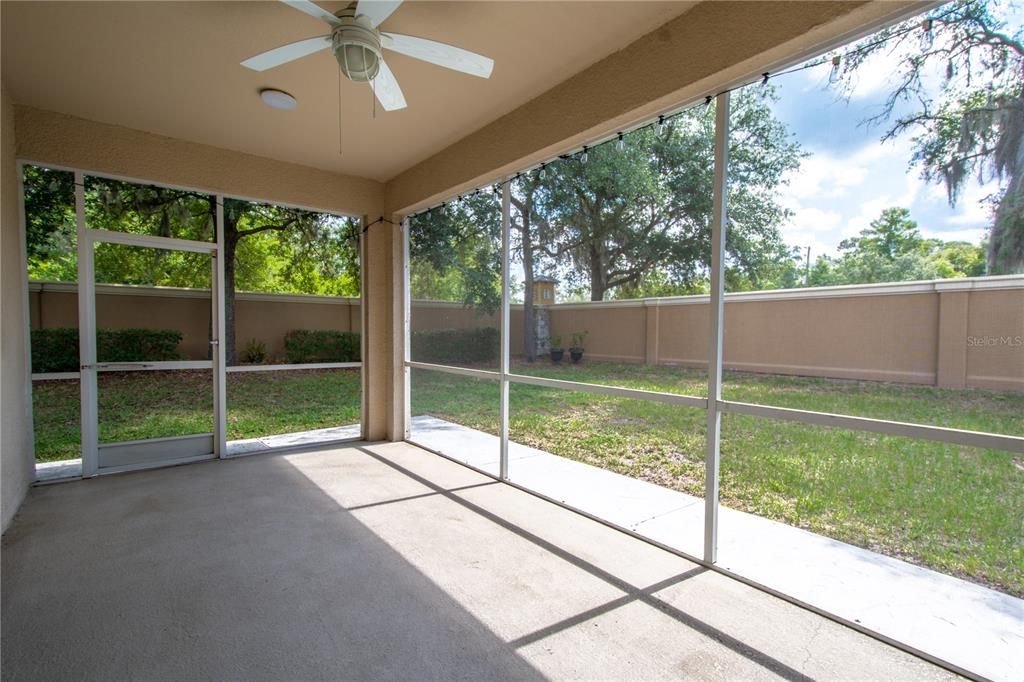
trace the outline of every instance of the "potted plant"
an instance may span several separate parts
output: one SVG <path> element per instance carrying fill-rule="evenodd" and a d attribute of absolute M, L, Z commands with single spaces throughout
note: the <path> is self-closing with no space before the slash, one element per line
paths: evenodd
<path fill-rule="evenodd" d="M 556 335 L 548 338 L 550 356 L 553 363 L 557 364 L 560 363 L 564 355 L 564 350 L 561 346 L 561 337 Z"/>
<path fill-rule="evenodd" d="M 572 361 L 574 364 L 578 364 L 582 358 L 584 352 L 583 343 L 589 331 L 578 331 L 572 333 L 572 344 L 569 349 Z"/>

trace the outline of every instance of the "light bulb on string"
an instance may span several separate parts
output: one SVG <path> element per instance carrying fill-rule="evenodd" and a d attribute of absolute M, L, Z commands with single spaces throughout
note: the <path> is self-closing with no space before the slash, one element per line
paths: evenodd
<path fill-rule="evenodd" d="M 542 163 L 540 168 L 539 175 L 540 179 L 545 179 L 546 177 L 546 164 Z"/>
<path fill-rule="evenodd" d="M 618 133 L 618 138 L 616 143 L 616 147 L 619 152 L 623 151 L 625 147 L 624 139 L 623 137 L 623 133 Z"/>
<path fill-rule="evenodd" d="M 834 84 L 838 82 L 840 78 L 841 68 L 841 62 L 842 60 L 841 55 L 835 55 L 831 61 L 832 65 L 828 80 L 830 84 Z"/>
<path fill-rule="evenodd" d="M 581 163 L 586 164 L 588 159 L 588 147 L 584 144 L 580 158 Z"/>
<path fill-rule="evenodd" d="M 665 119 L 664 115 L 659 115 L 656 130 L 658 136 L 663 136 L 665 131 Z"/>

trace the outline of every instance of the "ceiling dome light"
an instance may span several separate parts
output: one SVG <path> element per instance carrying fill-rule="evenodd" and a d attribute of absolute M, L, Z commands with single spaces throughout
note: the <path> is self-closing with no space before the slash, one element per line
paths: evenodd
<path fill-rule="evenodd" d="M 273 108 L 284 110 L 292 110 L 296 108 L 297 102 L 293 96 L 283 91 L 275 89 L 262 89 L 259 93 L 260 97 L 264 103 Z"/>

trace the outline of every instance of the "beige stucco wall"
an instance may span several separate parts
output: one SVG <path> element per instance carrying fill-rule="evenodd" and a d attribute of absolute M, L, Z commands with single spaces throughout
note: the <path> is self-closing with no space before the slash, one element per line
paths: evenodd
<path fill-rule="evenodd" d="M 631 362 L 643 362 L 645 358 L 645 331 L 646 319 L 644 307 L 635 306 L 614 308 L 601 306 L 549 306 L 550 313 L 551 336 L 560 336 L 563 348 L 569 348 L 574 331 L 588 331 L 585 343 L 586 355 L 594 359 L 604 359 Z"/>
<path fill-rule="evenodd" d="M 967 330 L 969 341 L 966 351 L 966 385 L 989 388 L 1024 390 L 1024 291 L 970 291 L 967 309 Z"/>
<path fill-rule="evenodd" d="M 905 13 L 912 2 L 771 1 L 757 2 L 718 0 L 702 3 L 621 50 L 601 60 L 562 83 L 391 179 L 386 186 L 385 202 L 388 212 L 408 212 L 493 180 L 607 134 L 614 133 L 668 109 L 699 98 L 800 56 L 815 54 L 837 38 L 845 38 Z"/>
<path fill-rule="evenodd" d="M 0 486 L 0 508 L 0 527 L 5 530 L 13 517 L 34 477 L 33 438 L 31 419 L 31 395 L 26 338 L 26 329 L 28 317 L 23 239 L 19 215 L 14 112 L 4 87 L 0 84 L 0 195 L 0 251 L 2 269 L 0 293 Z"/>
<path fill-rule="evenodd" d="M 967 387 L 1024 391 L 1024 277 L 1012 277 L 837 288 L 818 291 L 766 292 L 725 296 L 724 367 L 756 372 L 925 384 L 956 388 Z M 603 312 L 600 334 L 607 338 L 598 343 L 592 330 L 586 346 L 597 356 L 624 361 L 701 366 L 707 365 L 709 307 L 705 297 L 685 297 L 596 305 L 594 312 Z M 579 305 L 553 307 L 552 324 L 560 330 L 579 323 Z M 570 325 L 561 320 L 571 311 Z"/>
<path fill-rule="evenodd" d="M 119 329 L 127 328 L 176 329 L 184 334 L 179 349 L 190 360 L 207 359 L 211 305 L 208 291 L 145 287 L 122 287 L 99 285 L 97 289 L 97 327 Z M 284 335 L 295 328 L 360 332 L 360 299 L 325 297 L 237 293 L 235 306 L 237 350 L 240 356 L 251 338 L 265 343 L 268 361 L 285 363 Z M 32 329 L 77 327 L 77 296 L 75 284 L 40 282 L 31 282 L 29 294 Z"/>
<path fill-rule="evenodd" d="M 806 299 L 727 303 L 725 307 L 724 349 L 723 362 L 725 367 L 733 369 L 840 378 L 861 378 L 894 382 L 931 384 L 935 383 L 938 310 L 938 296 L 934 294 L 911 294 L 905 295 L 861 296 L 826 299 Z"/>

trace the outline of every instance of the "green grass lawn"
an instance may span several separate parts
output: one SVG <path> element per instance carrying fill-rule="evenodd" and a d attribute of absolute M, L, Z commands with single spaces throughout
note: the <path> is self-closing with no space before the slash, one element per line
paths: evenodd
<path fill-rule="evenodd" d="M 236 373 L 228 374 L 228 439 L 232 440 L 358 423 L 360 419 L 360 375 L 358 369 L 334 369 Z M 198 371 L 100 373 L 98 393 L 100 441 L 107 442 L 213 432 L 213 395 L 210 370 Z M 34 382 L 33 389 L 36 460 L 42 462 L 76 458 L 80 456 L 79 383 L 75 380 Z"/>
<path fill-rule="evenodd" d="M 722 503 L 1024 596 L 1024 457 L 1016 454 L 726 414 L 723 418 L 721 489 Z M 510 433 L 514 441 L 696 495 L 702 495 L 705 428 L 704 410 L 636 400 L 512 384 Z M 1022 394 L 728 373 L 724 390 L 727 399 L 1018 435 L 1024 433 L 1024 398 Z M 355 423 L 359 420 L 359 371 L 308 371 L 229 374 L 229 439 Z M 137 373 L 103 376 L 100 388 L 101 438 L 120 440 L 211 430 L 208 407 L 212 401 L 207 372 Z M 412 374 L 413 415 L 428 414 L 496 434 L 498 425 L 498 387 L 492 382 L 417 370 Z M 697 370 L 587 362 L 580 366 L 516 365 L 515 372 L 693 395 L 706 395 L 706 374 Z M 37 459 L 43 461 L 78 457 L 78 382 L 36 382 L 34 389 Z"/>

